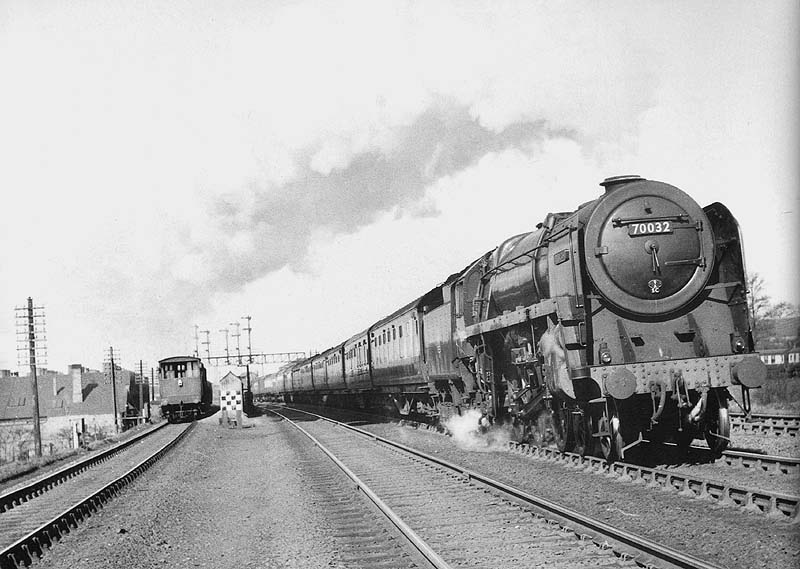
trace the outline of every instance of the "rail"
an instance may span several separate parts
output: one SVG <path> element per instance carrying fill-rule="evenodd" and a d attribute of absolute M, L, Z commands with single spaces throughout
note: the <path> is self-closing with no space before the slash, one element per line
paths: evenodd
<path fill-rule="evenodd" d="M 42 555 L 45 547 L 51 547 L 63 536 L 110 500 L 123 487 L 135 479 L 190 433 L 196 423 L 192 423 L 153 453 L 135 465 L 120 476 L 114 478 L 92 494 L 69 507 L 20 538 L 0 550 L 0 569 L 6 569 L 26 567 Z"/>
<path fill-rule="evenodd" d="M 105 450 L 74 463 L 68 465 L 50 474 L 17 488 L 0 495 L 0 513 L 9 510 L 15 506 L 32 498 L 60 483 L 79 474 L 87 469 L 105 461 L 139 441 L 164 427 L 168 424 L 164 422 L 131 438 L 121 442 Z"/>
<path fill-rule="evenodd" d="M 407 454 L 454 473 L 467 480 L 479 483 L 516 500 L 521 501 L 559 521 L 566 520 L 569 528 L 577 534 L 585 536 L 587 531 L 601 537 L 597 542 L 608 541 L 631 548 L 644 558 L 637 558 L 637 563 L 643 563 L 646 567 L 654 561 L 668 564 L 673 567 L 700 569 L 714 569 L 718 566 L 658 543 L 614 527 L 552 502 L 442 459 L 368 432 L 348 424 L 337 421 L 299 409 L 287 408 L 291 410 L 313 416 L 357 433 L 362 436 L 399 450 Z"/>

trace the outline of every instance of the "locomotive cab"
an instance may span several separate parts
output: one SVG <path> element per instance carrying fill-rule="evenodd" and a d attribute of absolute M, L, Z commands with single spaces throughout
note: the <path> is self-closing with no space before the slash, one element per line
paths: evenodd
<path fill-rule="evenodd" d="M 181 419 L 198 417 L 210 408 L 211 400 L 211 388 L 206 378 L 206 370 L 199 358 L 178 356 L 164 359 L 159 362 L 159 385 L 162 415 L 172 422 Z"/>

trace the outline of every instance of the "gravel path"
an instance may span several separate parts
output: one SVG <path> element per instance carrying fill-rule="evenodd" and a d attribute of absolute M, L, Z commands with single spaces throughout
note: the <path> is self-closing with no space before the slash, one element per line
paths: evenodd
<path fill-rule="evenodd" d="M 786 435 L 766 434 L 758 434 L 738 432 L 733 432 L 731 438 L 731 449 L 746 451 L 762 452 L 766 454 L 773 455 L 800 458 L 800 437 L 794 437 Z"/>

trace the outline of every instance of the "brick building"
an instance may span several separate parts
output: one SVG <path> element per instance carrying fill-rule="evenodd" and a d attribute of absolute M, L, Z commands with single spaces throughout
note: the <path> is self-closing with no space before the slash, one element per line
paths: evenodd
<path fill-rule="evenodd" d="M 40 424 L 43 454 L 71 447 L 72 424 L 80 424 L 87 441 L 102 439 L 115 433 L 114 412 L 110 374 L 84 368 L 80 364 L 70 365 L 67 374 L 48 372 L 37 376 Z M 0 378 L 0 462 L 6 462 L 33 454 L 33 401 L 30 376 Z M 117 368 L 115 372 L 117 409 L 122 429 L 124 416 L 139 414 L 139 385 L 135 383 L 134 372 Z M 145 402 L 149 400 L 149 386 L 143 386 Z"/>

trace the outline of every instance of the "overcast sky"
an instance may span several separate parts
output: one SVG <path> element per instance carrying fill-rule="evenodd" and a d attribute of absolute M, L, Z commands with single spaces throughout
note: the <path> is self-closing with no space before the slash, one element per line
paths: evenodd
<path fill-rule="evenodd" d="M 3 218 L 0 233 L 0 368 L 17 369 L 14 309 L 30 296 L 47 310 L 48 368 L 63 370 L 72 362 L 98 368 L 111 344 L 127 365 L 195 351 L 194 324 L 211 331 L 211 351 L 218 355 L 224 347 L 222 329 L 250 314 L 254 349 L 261 351 L 321 351 L 427 290 L 512 234 L 531 230 L 550 211 L 571 211 L 602 193 L 598 183 L 610 175 L 635 174 L 677 185 L 702 204 L 725 202 L 742 225 L 749 271 L 761 274 L 773 299 L 798 303 L 798 7 L 796 1 L 533 2 L 405 1 L 322 2 L 0 1 L 0 183 Z"/>

